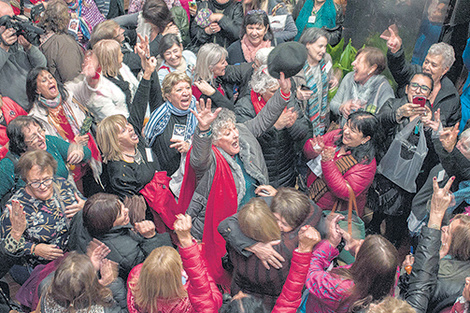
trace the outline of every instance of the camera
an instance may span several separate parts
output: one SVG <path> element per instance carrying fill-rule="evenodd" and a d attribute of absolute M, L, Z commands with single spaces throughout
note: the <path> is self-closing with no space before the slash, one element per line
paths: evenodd
<path fill-rule="evenodd" d="M 30 21 L 21 19 L 16 16 L 12 16 L 6 15 L 0 18 L 0 26 L 5 26 L 7 29 L 12 28 L 16 30 L 16 36 L 23 35 L 27 41 L 34 45 L 38 46 L 40 43 L 40 37 L 44 32 L 44 30 L 36 26 Z"/>

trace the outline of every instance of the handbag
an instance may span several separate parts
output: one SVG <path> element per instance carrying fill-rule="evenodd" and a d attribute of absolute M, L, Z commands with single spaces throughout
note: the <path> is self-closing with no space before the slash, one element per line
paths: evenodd
<path fill-rule="evenodd" d="M 418 126 L 419 119 L 415 119 L 403 128 L 395 137 L 392 143 L 377 168 L 377 172 L 381 174 L 400 187 L 408 192 L 412 193 L 416 193 L 416 180 L 428 151 L 422 122 Z M 414 144 L 409 141 L 409 138 L 417 126 L 418 128 L 419 136 L 418 143 Z"/>
<path fill-rule="evenodd" d="M 349 193 L 348 207 L 348 211 L 341 211 L 335 212 L 341 200 L 337 199 L 331 211 L 326 210 L 322 212 L 326 216 L 335 213 L 340 214 L 347 217 L 344 219 L 339 221 L 338 223 L 341 228 L 349 233 L 353 238 L 358 239 L 365 239 L 365 225 L 361 218 L 359 217 L 357 209 L 356 197 L 352 188 L 348 183 L 346 183 Z M 355 257 L 354 257 L 347 251 L 344 248 L 340 253 L 338 258 L 347 264 L 351 264 L 355 261 Z"/>

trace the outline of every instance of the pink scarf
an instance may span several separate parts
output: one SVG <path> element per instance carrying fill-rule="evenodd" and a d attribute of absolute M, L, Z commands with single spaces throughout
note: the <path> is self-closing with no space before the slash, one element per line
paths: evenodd
<path fill-rule="evenodd" d="M 268 41 L 262 41 L 257 47 L 253 46 L 247 37 L 246 33 L 241 40 L 241 45 L 244 57 L 247 62 L 253 62 L 255 58 L 255 55 L 258 50 L 262 48 L 266 48 L 271 47 L 271 41 L 267 40 Z"/>

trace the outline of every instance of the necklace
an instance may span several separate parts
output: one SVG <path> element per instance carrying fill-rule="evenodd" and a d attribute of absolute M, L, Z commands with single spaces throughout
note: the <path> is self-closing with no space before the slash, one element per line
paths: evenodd
<path fill-rule="evenodd" d="M 136 163 L 139 164 L 142 162 L 142 156 L 139 150 L 136 149 L 134 154 L 129 154 L 123 153 L 123 155 L 129 157 L 129 158 L 133 158 Z"/>

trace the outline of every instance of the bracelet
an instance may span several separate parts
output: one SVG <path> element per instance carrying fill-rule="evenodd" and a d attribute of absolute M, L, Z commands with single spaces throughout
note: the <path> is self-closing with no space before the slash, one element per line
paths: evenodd
<path fill-rule="evenodd" d="M 429 228 L 436 229 L 437 230 L 441 230 L 441 227 L 437 224 L 432 224 L 427 227 Z"/>
<path fill-rule="evenodd" d="M 31 250 L 31 255 L 34 256 L 35 256 L 34 252 L 36 247 L 37 247 L 37 244 L 33 244 Z"/>
<path fill-rule="evenodd" d="M 208 130 L 202 131 L 200 130 L 198 135 L 200 139 L 201 138 L 206 138 L 211 136 L 212 135 L 212 131 L 211 126 Z"/>

